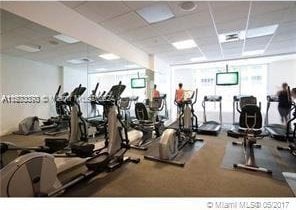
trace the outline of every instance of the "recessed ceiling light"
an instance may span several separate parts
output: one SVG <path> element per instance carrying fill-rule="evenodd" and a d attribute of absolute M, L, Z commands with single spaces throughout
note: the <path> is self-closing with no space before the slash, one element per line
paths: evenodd
<path fill-rule="evenodd" d="M 187 11 L 193 11 L 196 7 L 197 6 L 195 2 L 189 1 L 184 1 L 186 2 L 181 2 L 179 5 L 182 10 Z"/>
<path fill-rule="evenodd" d="M 220 43 L 231 42 L 235 41 L 244 40 L 245 38 L 245 31 L 237 31 L 239 32 L 235 32 L 220 34 L 218 35 L 219 41 Z"/>
<path fill-rule="evenodd" d="M 67 60 L 68 63 L 75 64 L 80 64 L 93 62 L 94 61 L 88 58 L 81 58 L 79 59 L 75 59 Z"/>
<path fill-rule="evenodd" d="M 41 46 L 26 45 L 18 45 L 20 46 L 16 46 L 15 48 L 26 52 L 32 52 L 30 53 L 37 52 L 41 51 Z"/>
<path fill-rule="evenodd" d="M 274 25 L 272 25 L 260 27 L 249 29 L 247 31 L 246 38 L 252 38 L 264 36 L 270 35 L 274 34 L 278 27 L 278 24 Z"/>
<path fill-rule="evenodd" d="M 160 22 L 174 17 L 175 16 L 167 4 L 157 4 L 150 6 L 149 6 L 135 11 L 139 15 L 150 24 Z"/>
<path fill-rule="evenodd" d="M 247 56 L 260 55 L 264 53 L 264 50 L 255 50 L 251 51 L 244 51 L 242 54 L 242 56 Z"/>
<path fill-rule="evenodd" d="M 71 44 L 75 43 L 80 42 L 80 41 L 72 37 L 62 34 L 57 34 L 59 35 L 52 36 L 55 38 L 66 43 Z"/>
<path fill-rule="evenodd" d="M 190 59 L 191 62 L 198 62 L 207 60 L 205 56 L 201 56 L 203 57 L 195 57 Z"/>
<path fill-rule="evenodd" d="M 125 67 L 130 68 L 138 68 L 139 66 L 135 64 L 128 64 L 130 65 L 125 65 Z"/>
<path fill-rule="evenodd" d="M 98 56 L 100 57 L 107 60 L 115 60 L 120 58 L 120 57 L 116 55 L 111 53 L 106 53 L 108 54 L 102 54 Z"/>
<path fill-rule="evenodd" d="M 180 50 L 184 49 L 188 49 L 192 48 L 197 47 L 197 45 L 194 40 L 190 39 L 189 40 L 185 40 L 172 43 L 172 44 L 176 49 Z"/>

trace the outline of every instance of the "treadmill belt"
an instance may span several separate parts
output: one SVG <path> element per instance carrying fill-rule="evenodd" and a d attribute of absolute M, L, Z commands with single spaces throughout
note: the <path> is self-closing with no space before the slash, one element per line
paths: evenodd
<path fill-rule="evenodd" d="M 266 126 L 265 128 L 271 137 L 277 140 L 282 141 L 286 141 L 286 129 L 282 127 L 276 127 L 270 126 Z"/>
<path fill-rule="evenodd" d="M 212 135 L 218 135 L 221 129 L 221 125 L 215 122 L 216 123 L 203 123 L 200 127 L 199 125 L 198 132 L 199 134 Z"/>
<path fill-rule="evenodd" d="M 239 145 L 232 145 L 232 142 L 228 142 L 226 146 L 225 152 L 222 163 L 221 162 L 221 167 L 226 169 L 235 170 L 252 174 L 257 174 L 255 175 L 262 176 L 271 177 L 277 180 L 284 181 L 285 181 L 285 178 L 283 177 L 281 169 L 277 163 L 272 153 L 266 146 L 262 145 L 261 149 L 255 148 L 254 149 L 255 156 L 256 162 L 259 167 L 262 167 L 268 169 L 272 171 L 272 175 L 270 175 L 260 172 L 254 172 L 247 170 L 241 169 L 237 169 L 233 168 L 233 164 L 237 163 L 241 163 L 244 164 L 245 162 L 243 147 Z"/>
<path fill-rule="evenodd" d="M 279 156 L 278 160 L 280 165 L 282 169 L 282 171 L 289 172 L 295 172 L 296 174 L 296 157 L 292 155 L 289 151 L 279 150 L 277 150 L 277 153 Z"/>

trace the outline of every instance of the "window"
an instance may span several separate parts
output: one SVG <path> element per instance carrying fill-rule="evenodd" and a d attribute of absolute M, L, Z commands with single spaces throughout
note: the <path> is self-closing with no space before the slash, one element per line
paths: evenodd
<path fill-rule="evenodd" d="M 97 93 L 101 93 L 104 91 L 108 92 L 111 88 L 112 86 L 117 84 L 121 81 L 123 85 L 127 86 L 122 95 L 123 97 L 126 96 L 139 96 L 139 100 L 137 101 L 143 101 L 146 97 L 146 90 L 145 88 L 139 89 L 132 89 L 131 86 L 131 79 L 134 78 L 140 77 L 144 77 L 146 76 L 145 69 L 138 69 L 140 70 L 124 71 L 113 72 L 103 73 L 92 73 L 88 74 L 88 93 L 90 96 L 92 90 L 94 89 L 98 81 L 99 83 L 99 87 Z M 102 107 L 98 105 L 97 110 L 98 108 L 101 114 L 102 112 Z"/>
<path fill-rule="evenodd" d="M 174 83 L 177 84 L 181 81 L 184 85 L 184 89 L 193 89 L 198 88 L 198 99 L 195 110 L 198 111 L 199 121 L 201 120 L 203 109 L 201 105 L 204 95 L 218 95 L 222 96 L 222 103 L 223 121 L 226 123 L 232 123 L 233 101 L 233 95 L 254 95 L 262 104 L 262 108 L 263 112 L 266 108 L 267 82 L 267 64 L 261 64 L 259 65 L 251 65 L 233 66 L 229 66 L 228 72 L 239 72 L 239 84 L 230 86 L 216 86 L 216 73 L 225 72 L 225 67 L 200 68 L 193 70 L 180 69 L 176 69 L 174 73 Z M 207 116 L 208 120 L 217 120 L 218 118 L 219 104 L 214 102 L 208 102 L 206 105 Z"/>

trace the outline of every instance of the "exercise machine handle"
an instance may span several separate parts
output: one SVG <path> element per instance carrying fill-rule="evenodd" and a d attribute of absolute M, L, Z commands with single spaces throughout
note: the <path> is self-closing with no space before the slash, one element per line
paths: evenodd
<path fill-rule="evenodd" d="M 195 91 L 193 94 L 192 99 L 194 96 L 194 101 L 192 103 L 192 107 L 195 103 L 196 104 L 197 101 L 198 89 L 197 87 Z"/>

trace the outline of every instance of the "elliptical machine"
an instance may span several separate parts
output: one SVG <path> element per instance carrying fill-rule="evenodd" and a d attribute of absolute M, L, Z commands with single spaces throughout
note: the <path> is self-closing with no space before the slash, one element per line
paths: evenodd
<path fill-rule="evenodd" d="M 162 162 L 179 166 L 184 167 L 186 162 L 177 160 L 177 157 L 185 154 L 184 148 L 187 146 L 193 147 L 196 141 L 203 142 L 203 139 L 196 138 L 196 133 L 198 129 L 198 123 L 197 116 L 195 115 L 193 107 L 197 100 L 197 96 L 198 90 L 196 89 L 195 93 L 193 90 L 191 97 L 185 99 L 179 104 L 175 99 L 175 104 L 179 106 L 181 112 L 178 118 L 178 128 L 169 127 L 165 129 L 159 141 L 158 148 L 157 146 L 158 151 L 154 151 L 154 155 L 145 154 L 145 159 Z"/>
<path fill-rule="evenodd" d="M 9 162 L 4 164 L 0 171 L 0 175 L 1 197 L 15 197 L 24 196 L 28 197 L 53 196 L 57 195 L 65 190 L 69 187 L 86 178 L 93 176 L 102 171 L 111 171 L 117 168 L 127 162 L 139 163 L 140 159 L 134 159 L 125 156 L 126 151 L 130 148 L 127 134 L 127 130 L 122 123 L 117 102 L 121 94 L 126 89 L 124 85 L 119 84 L 112 87 L 106 97 L 100 99 L 99 103 L 103 105 L 107 109 L 108 123 L 107 127 L 108 137 L 105 141 L 105 144 L 102 148 L 98 143 L 94 144 L 88 144 L 83 124 L 86 121 L 76 121 L 71 123 L 70 141 L 69 146 L 63 154 L 50 154 L 43 152 L 34 152 L 24 154 Z M 72 105 L 71 112 L 71 120 L 78 118 L 83 119 L 79 107 L 77 107 L 76 94 L 84 92 L 85 88 L 80 86 L 73 91 L 69 100 Z M 61 179 L 62 174 L 66 173 L 70 170 L 83 165 L 88 169 L 82 173 L 74 174 L 70 173 L 71 179 L 64 183 Z M 1 143 L 0 147 L 1 153 L 1 161 L 6 153 L 11 150 L 17 150 L 28 149 L 14 147 L 6 143 Z M 41 148 L 35 148 L 39 151 Z"/>
<path fill-rule="evenodd" d="M 131 97 L 121 97 L 119 103 L 119 107 L 122 113 L 122 116 L 124 116 L 124 122 L 127 127 L 130 128 L 131 124 L 133 120 L 131 116 L 130 110 L 132 105 L 132 103 L 137 103 L 139 97 L 137 96 L 133 96 Z"/>
<path fill-rule="evenodd" d="M 36 116 L 28 117 L 21 121 L 18 126 L 19 130 L 12 133 L 19 135 L 28 135 L 43 131 L 45 135 L 50 135 L 52 136 L 66 132 L 69 126 L 70 114 L 70 112 L 67 105 L 65 101 L 68 97 L 68 93 L 66 92 L 60 95 L 61 88 L 60 84 L 56 93 L 54 97 L 56 112 L 58 116 L 49 118 L 50 119 L 43 119 L 39 118 Z M 43 125 L 42 124 L 41 126 L 39 121 L 42 121 Z"/>

